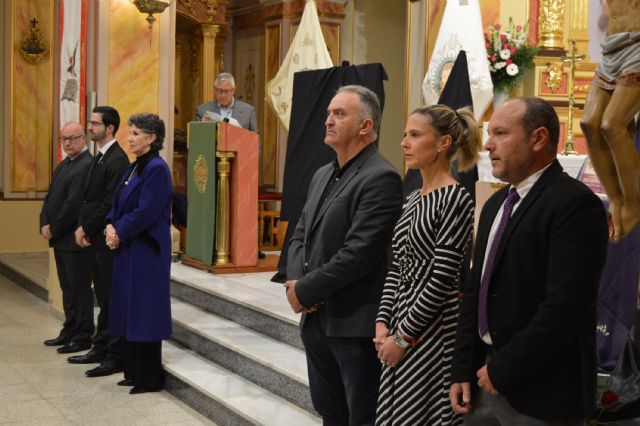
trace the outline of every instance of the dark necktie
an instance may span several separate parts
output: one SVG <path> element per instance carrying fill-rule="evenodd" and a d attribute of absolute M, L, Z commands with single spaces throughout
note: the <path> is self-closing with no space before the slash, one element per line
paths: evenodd
<path fill-rule="evenodd" d="M 93 162 L 87 178 L 87 182 L 90 182 L 95 169 L 100 162 L 103 156 L 103 154 L 102 152 L 98 152 Z"/>
<path fill-rule="evenodd" d="M 488 288 L 496 255 L 502 239 L 502 237 L 507 226 L 515 203 L 521 198 L 514 187 L 509 192 L 509 193 L 504 203 L 502 216 L 488 254 L 483 275 L 481 281 L 479 293 L 478 308 L 478 330 L 481 338 L 488 332 L 487 303 Z"/>

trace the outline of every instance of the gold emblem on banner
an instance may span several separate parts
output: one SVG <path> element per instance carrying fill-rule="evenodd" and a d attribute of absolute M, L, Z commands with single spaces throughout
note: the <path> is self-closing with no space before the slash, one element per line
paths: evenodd
<path fill-rule="evenodd" d="M 201 154 L 197 158 L 193 167 L 193 172 L 194 182 L 197 188 L 200 193 L 205 193 L 209 176 L 209 172 L 207 164 L 205 157 Z"/>
<path fill-rule="evenodd" d="M 37 25 L 39 21 L 35 17 L 31 21 L 32 27 L 25 35 L 22 41 L 19 45 L 20 52 L 26 61 L 31 64 L 38 64 L 44 57 L 48 51 L 48 47 Z"/>

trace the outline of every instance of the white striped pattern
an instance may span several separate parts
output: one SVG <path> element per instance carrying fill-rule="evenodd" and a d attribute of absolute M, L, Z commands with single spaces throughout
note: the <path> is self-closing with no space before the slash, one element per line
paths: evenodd
<path fill-rule="evenodd" d="M 414 338 L 422 337 L 424 342 L 408 350 L 400 364 L 395 368 L 383 367 L 377 413 L 376 425 L 456 425 L 462 423 L 462 418 L 454 414 L 450 406 L 448 395 L 451 355 L 453 350 L 458 309 L 458 293 L 460 272 L 464 251 L 471 240 L 473 221 L 473 206 L 470 194 L 459 185 L 451 185 L 431 192 L 421 197 L 419 189 L 408 196 L 400 219 L 396 226 L 393 242 L 393 262 L 387 277 L 377 320 L 388 324 L 392 333 L 398 327 L 404 334 Z"/>

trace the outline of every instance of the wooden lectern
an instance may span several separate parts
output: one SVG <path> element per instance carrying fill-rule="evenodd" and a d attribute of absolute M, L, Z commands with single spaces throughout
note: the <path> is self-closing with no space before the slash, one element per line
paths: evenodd
<path fill-rule="evenodd" d="M 186 254 L 183 258 L 184 264 L 217 273 L 251 272 L 258 265 L 258 186 L 259 134 L 222 122 L 190 122 L 188 129 L 187 196 L 188 202 Z"/>

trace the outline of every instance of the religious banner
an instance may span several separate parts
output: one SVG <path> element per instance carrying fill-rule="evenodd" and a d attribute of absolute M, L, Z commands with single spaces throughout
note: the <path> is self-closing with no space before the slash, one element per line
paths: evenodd
<path fill-rule="evenodd" d="M 493 90 L 482 27 L 482 19 L 478 0 L 465 0 L 463 1 L 448 1 L 446 7 L 432 56 L 422 85 L 425 103 L 429 105 L 437 103 L 458 55 L 462 49 L 466 52 L 474 115 L 477 120 L 481 119 L 493 96 Z"/>
<path fill-rule="evenodd" d="M 187 229 L 186 256 L 197 260 L 206 265 L 212 265 L 215 241 L 216 201 L 216 167 L 217 123 L 207 122 L 189 122 L 188 127 L 188 150 L 187 170 L 188 176 L 187 189 L 188 204 L 187 217 Z"/>
<path fill-rule="evenodd" d="M 332 60 L 326 45 L 322 32 L 314 0 L 306 0 L 305 8 L 298 29 L 285 58 L 276 76 L 266 84 L 267 101 L 276 113 L 285 128 L 289 131 L 289 126 L 293 93 L 293 77 L 295 72 L 333 67 Z"/>
<path fill-rule="evenodd" d="M 60 40 L 59 61 L 60 66 L 59 73 L 59 132 L 66 122 L 74 121 L 85 124 L 86 112 L 86 68 L 87 0 L 60 0 L 60 23 L 59 36 Z M 66 156 L 59 142 L 57 153 L 57 158 L 59 162 Z"/>

